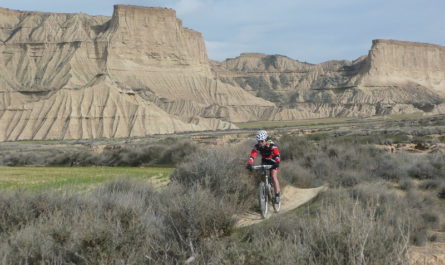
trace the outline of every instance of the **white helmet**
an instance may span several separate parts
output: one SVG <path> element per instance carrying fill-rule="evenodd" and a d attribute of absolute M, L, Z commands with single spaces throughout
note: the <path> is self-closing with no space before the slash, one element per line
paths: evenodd
<path fill-rule="evenodd" d="M 256 140 L 259 141 L 265 141 L 267 139 L 268 135 L 267 131 L 263 130 L 261 130 L 257 132 L 256 136 Z"/>

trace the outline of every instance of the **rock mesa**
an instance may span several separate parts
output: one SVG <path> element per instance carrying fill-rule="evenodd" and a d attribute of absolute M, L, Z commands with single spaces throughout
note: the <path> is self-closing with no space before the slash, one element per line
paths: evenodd
<path fill-rule="evenodd" d="M 67 14 L 18 11 L 0 8 L 0 141 L 51 139 L 72 139 L 140 136 L 191 131 L 228 129 L 237 128 L 234 123 L 257 120 L 288 120 L 305 118 L 343 116 L 366 116 L 393 113 L 423 112 L 428 113 L 445 113 L 445 46 L 387 40 L 375 40 L 368 55 L 353 61 L 330 61 L 315 65 L 296 61 L 284 56 L 257 54 L 243 54 L 239 57 L 221 62 L 209 61 L 201 33 L 184 27 L 173 9 L 116 5 L 112 17 L 81 14 Z"/>

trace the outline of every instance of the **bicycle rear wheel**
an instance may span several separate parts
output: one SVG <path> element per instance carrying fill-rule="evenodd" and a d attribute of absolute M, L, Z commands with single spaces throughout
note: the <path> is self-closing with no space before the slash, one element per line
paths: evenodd
<path fill-rule="evenodd" d="M 267 188 L 265 182 L 260 182 L 259 187 L 258 193 L 258 197 L 261 214 L 262 217 L 265 218 L 267 217 L 268 207 L 268 199 Z"/>
<path fill-rule="evenodd" d="M 272 180 L 273 179 L 270 179 L 270 183 L 272 183 L 272 184 L 269 191 L 270 191 L 270 201 L 275 212 L 278 213 L 281 207 L 281 199 L 280 202 L 276 203 L 276 199 L 274 190 L 274 186 Z"/>

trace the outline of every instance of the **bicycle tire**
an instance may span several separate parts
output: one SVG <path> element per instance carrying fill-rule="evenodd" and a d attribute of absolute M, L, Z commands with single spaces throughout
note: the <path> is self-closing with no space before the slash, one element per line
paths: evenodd
<path fill-rule="evenodd" d="M 267 217 L 268 207 L 268 195 L 267 188 L 265 182 L 260 182 L 259 187 L 258 193 L 258 197 L 261 215 L 264 219 Z"/>
<path fill-rule="evenodd" d="M 275 213 L 278 213 L 281 207 L 281 200 L 278 204 L 275 202 L 275 198 L 274 187 L 272 179 L 270 179 L 271 186 L 270 187 L 269 193 L 270 197 L 270 201 L 274 210 Z"/>

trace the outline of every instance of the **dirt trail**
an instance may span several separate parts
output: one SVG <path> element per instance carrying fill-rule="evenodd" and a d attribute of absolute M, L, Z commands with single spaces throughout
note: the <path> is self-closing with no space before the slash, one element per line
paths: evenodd
<path fill-rule="evenodd" d="M 302 189 L 291 186 L 286 186 L 282 192 L 282 204 L 281 209 L 279 213 L 274 213 L 271 206 L 269 212 L 268 217 L 275 215 L 284 213 L 299 207 L 317 196 L 321 192 L 326 190 L 328 186 L 323 186 L 315 188 L 307 189 Z M 259 212 L 255 212 L 247 212 L 236 217 L 237 221 L 235 227 L 243 227 L 258 223 L 264 220 Z"/>
<path fill-rule="evenodd" d="M 437 242 L 433 242 L 428 244 L 425 246 L 419 247 L 415 246 L 411 246 L 409 252 L 409 265 L 445 265 L 445 243 Z"/>

